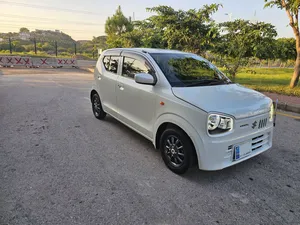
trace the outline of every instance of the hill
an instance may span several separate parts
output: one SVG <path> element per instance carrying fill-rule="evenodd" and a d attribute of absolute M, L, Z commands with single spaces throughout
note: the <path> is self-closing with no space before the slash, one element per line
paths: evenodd
<path fill-rule="evenodd" d="M 72 55 L 76 53 L 85 55 L 88 57 L 93 57 L 96 53 L 98 48 L 106 49 L 106 36 L 93 37 L 93 40 L 84 40 L 76 41 L 69 35 L 58 30 L 40 30 L 30 31 L 26 28 L 21 28 L 19 32 L 0 33 L 0 53 L 5 54 L 9 53 L 10 49 L 9 38 L 11 39 L 11 45 L 13 53 L 33 54 L 35 50 L 35 44 L 36 46 L 37 52 L 50 55 L 55 55 L 56 51 L 61 55 Z"/>

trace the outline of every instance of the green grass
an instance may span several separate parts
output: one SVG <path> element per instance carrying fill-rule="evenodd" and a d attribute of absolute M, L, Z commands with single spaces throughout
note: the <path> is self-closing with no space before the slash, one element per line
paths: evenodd
<path fill-rule="evenodd" d="M 289 68 L 245 68 L 240 70 L 236 77 L 236 81 L 235 82 L 256 90 L 262 92 L 269 92 L 281 94 L 285 95 L 296 96 L 300 97 L 300 83 L 298 83 L 298 86 L 292 89 L 288 87 L 293 73 L 293 69 Z M 255 71 L 255 74 L 251 74 L 248 70 Z"/>

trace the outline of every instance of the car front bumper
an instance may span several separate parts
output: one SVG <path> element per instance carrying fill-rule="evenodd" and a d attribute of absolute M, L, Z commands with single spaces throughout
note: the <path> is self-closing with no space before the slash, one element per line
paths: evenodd
<path fill-rule="evenodd" d="M 204 149 L 200 153 L 199 168 L 202 170 L 211 171 L 220 170 L 234 165 L 242 162 L 246 160 L 262 153 L 268 150 L 272 147 L 273 131 L 273 126 L 269 126 L 268 128 L 261 130 L 255 132 L 247 135 L 243 135 L 238 137 L 225 139 L 223 138 L 208 141 L 203 145 Z M 248 154 L 244 157 L 237 160 L 235 160 L 235 152 L 234 147 L 244 144 L 248 145 L 250 149 Z"/>

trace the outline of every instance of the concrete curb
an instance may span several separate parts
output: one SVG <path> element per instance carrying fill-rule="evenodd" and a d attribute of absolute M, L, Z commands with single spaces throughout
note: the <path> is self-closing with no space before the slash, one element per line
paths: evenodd
<path fill-rule="evenodd" d="M 278 105 L 278 109 L 279 109 L 290 112 L 299 113 L 300 115 L 300 105 L 295 105 L 283 102 L 279 102 Z"/>
<path fill-rule="evenodd" d="M 278 105 L 278 109 L 290 112 L 299 113 L 300 115 L 300 105 L 295 105 L 283 102 L 279 102 Z M 91 73 L 94 73 L 94 68 L 80 68 Z M 275 101 L 274 102 L 275 104 Z"/>

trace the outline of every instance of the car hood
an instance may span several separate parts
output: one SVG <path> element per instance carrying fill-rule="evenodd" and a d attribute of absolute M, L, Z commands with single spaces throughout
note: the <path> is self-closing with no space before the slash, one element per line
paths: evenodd
<path fill-rule="evenodd" d="M 207 112 L 218 112 L 228 114 L 233 116 L 238 119 L 257 115 L 265 113 L 269 111 L 272 103 L 272 100 L 264 95 L 251 89 L 249 89 L 238 84 L 230 84 L 226 85 L 209 86 L 187 87 L 173 87 L 172 90 L 175 96 L 182 100 L 191 104 Z"/>

